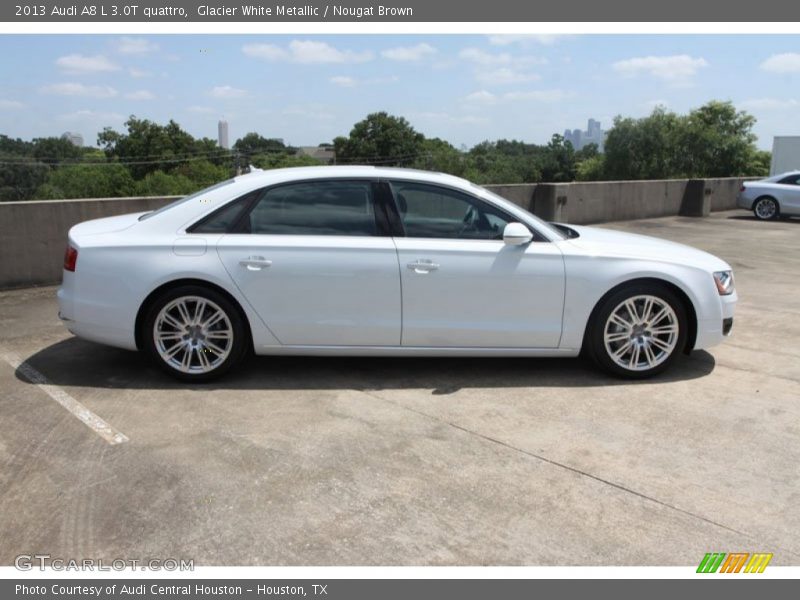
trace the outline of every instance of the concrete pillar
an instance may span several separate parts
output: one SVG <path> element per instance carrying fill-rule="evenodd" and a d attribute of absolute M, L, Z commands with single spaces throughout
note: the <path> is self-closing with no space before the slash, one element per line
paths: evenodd
<path fill-rule="evenodd" d="M 559 184 L 546 183 L 537 185 L 534 191 L 532 211 L 535 215 L 546 221 L 567 222 L 568 218 L 568 196 L 569 184 Z"/>
<path fill-rule="evenodd" d="M 703 179 L 690 179 L 686 183 L 679 211 L 679 216 L 700 217 L 706 217 L 710 215 L 711 209 L 711 199 L 712 189 L 706 186 L 706 181 Z"/>

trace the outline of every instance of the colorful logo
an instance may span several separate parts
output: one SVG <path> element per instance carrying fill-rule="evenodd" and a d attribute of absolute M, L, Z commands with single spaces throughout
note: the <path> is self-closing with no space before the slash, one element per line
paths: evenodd
<path fill-rule="evenodd" d="M 737 573 L 741 572 L 748 573 L 763 573 L 773 557 L 773 553 L 707 553 L 701 561 L 696 571 L 698 573 Z"/>

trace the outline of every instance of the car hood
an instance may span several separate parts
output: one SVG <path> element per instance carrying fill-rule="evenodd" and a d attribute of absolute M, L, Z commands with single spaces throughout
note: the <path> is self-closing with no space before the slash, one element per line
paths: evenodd
<path fill-rule="evenodd" d="M 137 223 L 139 218 L 144 212 L 128 214 L 86 221 L 78 224 L 72 227 L 69 232 L 70 238 L 77 241 L 82 237 L 90 235 L 102 234 L 118 232 L 128 228 Z"/>
<path fill-rule="evenodd" d="M 578 237 L 564 241 L 572 246 L 579 248 L 583 253 L 595 256 L 603 256 L 650 260 L 694 266 L 711 272 L 731 269 L 726 262 L 711 254 L 686 245 L 648 236 L 592 227 L 570 225 L 569 227 L 577 233 Z"/>

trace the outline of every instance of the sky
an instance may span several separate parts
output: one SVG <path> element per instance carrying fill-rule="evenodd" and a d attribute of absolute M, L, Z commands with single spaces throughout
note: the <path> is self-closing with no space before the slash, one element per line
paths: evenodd
<path fill-rule="evenodd" d="M 228 120 L 231 143 L 251 130 L 293 145 L 316 145 L 348 133 L 355 123 L 376 110 L 404 117 L 425 136 L 442 138 L 459 147 L 504 138 L 542 144 L 565 129 L 586 128 L 588 118 L 599 119 L 607 130 L 616 115 L 642 117 L 659 104 L 682 114 L 712 99 L 728 100 L 757 117 L 758 147 L 770 149 L 773 136 L 800 134 L 800 35 L 473 35 L 451 34 L 429 35 L 0 35 L 0 134 L 27 140 L 73 131 L 82 134 L 87 145 L 95 145 L 97 133 L 107 126 L 122 132 L 129 114 L 163 123 L 172 118 L 193 135 L 216 138 L 218 119 Z"/>

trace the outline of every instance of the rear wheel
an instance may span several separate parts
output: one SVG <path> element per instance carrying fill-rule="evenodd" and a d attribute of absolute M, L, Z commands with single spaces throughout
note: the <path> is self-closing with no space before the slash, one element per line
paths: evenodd
<path fill-rule="evenodd" d="M 646 378 L 664 371 L 675 359 L 685 345 L 688 327 L 685 307 L 679 298 L 666 287 L 656 284 L 643 283 L 628 286 L 612 294 L 603 300 L 595 314 L 587 335 L 587 343 L 590 354 L 601 368 L 614 375 L 634 379 Z"/>
<path fill-rule="evenodd" d="M 200 382 L 212 380 L 224 374 L 240 361 L 247 347 L 245 326 L 238 310 L 226 297 L 216 291 L 198 286 L 183 286 L 166 292 L 154 301 L 148 310 L 142 338 L 148 353 L 162 369 L 171 375 L 183 381 Z"/>
<path fill-rule="evenodd" d="M 757 200 L 754 205 L 753 208 L 754 215 L 761 220 L 773 220 L 779 217 L 779 206 L 776 200 L 770 197 L 762 197 Z"/>

